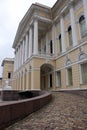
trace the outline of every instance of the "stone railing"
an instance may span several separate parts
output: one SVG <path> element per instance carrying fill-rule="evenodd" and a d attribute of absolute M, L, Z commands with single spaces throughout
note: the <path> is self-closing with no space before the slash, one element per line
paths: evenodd
<path fill-rule="evenodd" d="M 62 89 L 57 92 L 62 92 L 74 94 L 82 97 L 87 98 L 87 89 L 68 89 L 70 90 L 66 89 L 68 90 Z"/>
<path fill-rule="evenodd" d="M 34 91 L 29 91 L 32 92 L 33 97 L 34 98 L 25 98 L 25 96 L 23 100 L 21 96 L 17 97 L 18 99 L 15 101 L 4 101 L 0 102 L 0 130 L 5 130 L 3 129 L 10 125 L 16 122 L 16 121 L 21 119 L 34 112 L 38 110 L 48 103 L 51 100 L 52 96 L 51 94 L 45 91 L 37 91 L 39 92 L 35 91 L 33 92 Z M 11 95 L 13 94 L 10 91 Z M 5 93 L 7 92 L 3 93 L 3 94 L 7 94 Z M 21 97 L 21 99 L 18 98 Z M 23 97 L 23 94 L 22 95 Z M 10 97 L 11 99 L 11 96 Z"/>

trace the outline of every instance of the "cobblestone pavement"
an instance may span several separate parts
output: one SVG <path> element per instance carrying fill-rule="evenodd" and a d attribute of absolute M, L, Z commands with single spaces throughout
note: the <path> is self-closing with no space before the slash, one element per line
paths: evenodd
<path fill-rule="evenodd" d="M 53 100 L 47 105 L 38 111 L 30 115 L 21 121 L 18 122 L 6 129 L 7 130 L 87 130 L 87 99 L 83 97 L 75 95 L 65 93 L 61 92 L 57 92 L 53 93 Z"/>

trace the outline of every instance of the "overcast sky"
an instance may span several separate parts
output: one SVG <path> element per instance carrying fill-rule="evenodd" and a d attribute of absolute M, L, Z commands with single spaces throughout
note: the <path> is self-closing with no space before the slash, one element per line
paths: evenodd
<path fill-rule="evenodd" d="M 18 26 L 18 25 L 20 21 L 23 17 L 24 15 L 27 11 L 31 5 L 31 4 L 36 2 L 52 7 L 56 1 L 57 0 L 0 0 L 0 65 L 1 67 L 2 60 L 7 57 L 12 57 L 13 59 L 14 55 L 14 49 L 13 51 L 12 46 L 14 39 Z M 1 72 L 2 74 L 1 70 L 2 70 L 0 66 L 0 78 L 1 76 Z"/>

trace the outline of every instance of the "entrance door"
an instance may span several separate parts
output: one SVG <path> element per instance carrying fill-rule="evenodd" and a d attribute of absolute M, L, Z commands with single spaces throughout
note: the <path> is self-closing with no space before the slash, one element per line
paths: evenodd
<path fill-rule="evenodd" d="M 41 67 L 41 74 L 40 72 L 41 78 L 40 77 L 41 81 L 40 80 L 41 84 L 41 89 L 49 89 L 53 87 L 53 76 L 52 72 L 53 70 L 53 66 L 49 64 L 43 64 Z"/>

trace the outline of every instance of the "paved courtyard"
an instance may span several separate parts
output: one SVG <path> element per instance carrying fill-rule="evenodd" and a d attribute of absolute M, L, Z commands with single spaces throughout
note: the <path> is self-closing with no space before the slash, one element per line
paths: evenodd
<path fill-rule="evenodd" d="M 69 94 L 61 92 L 56 92 L 54 93 L 53 94 L 53 98 L 51 102 L 47 105 L 38 111 L 30 115 L 21 121 L 18 122 L 6 129 L 7 130 L 87 130 L 87 99 L 83 97 L 71 94 Z"/>

